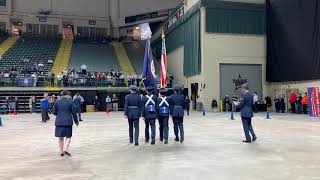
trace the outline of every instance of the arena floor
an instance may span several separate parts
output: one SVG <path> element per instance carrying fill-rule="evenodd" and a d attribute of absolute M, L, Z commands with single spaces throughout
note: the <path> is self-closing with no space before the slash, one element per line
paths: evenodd
<path fill-rule="evenodd" d="M 85 120 L 78 128 L 74 127 L 74 135 L 70 150 L 72 157 L 59 157 L 57 140 L 54 136 L 54 121 L 52 120 L 47 124 L 40 123 L 40 114 L 30 114 L 2 116 L 4 126 L 0 128 L 0 180 L 42 180 L 47 179 L 58 180 L 62 179 L 71 180 L 93 179 L 110 180 L 210 180 L 281 180 L 311 180 L 320 179 L 320 119 L 311 119 L 303 115 L 271 114 L 271 120 L 265 120 L 263 114 L 256 115 L 253 124 L 258 137 L 258 142 L 250 144 L 245 144 L 241 142 L 243 135 L 241 123 L 238 114 L 235 115 L 236 121 L 229 120 L 229 114 L 223 113 L 208 113 L 206 117 L 198 113 L 194 113 L 185 120 L 185 144 L 173 142 L 173 132 L 172 127 L 170 123 L 170 141 L 168 145 L 162 145 L 159 141 L 153 146 L 144 143 L 144 123 L 140 120 L 140 146 L 136 147 L 128 143 L 127 122 L 123 117 L 122 113 L 113 113 L 109 115 L 102 113 L 88 113 L 83 115 Z"/>

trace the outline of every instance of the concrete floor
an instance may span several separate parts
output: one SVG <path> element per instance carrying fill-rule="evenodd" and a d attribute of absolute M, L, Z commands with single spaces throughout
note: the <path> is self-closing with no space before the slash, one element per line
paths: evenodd
<path fill-rule="evenodd" d="M 85 120 L 78 128 L 74 127 L 74 135 L 70 150 L 72 158 L 59 156 L 57 140 L 54 136 L 54 121 L 52 120 L 47 124 L 40 123 L 40 114 L 31 115 L 27 114 L 15 116 L 2 116 L 4 126 L 0 128 L 0 180 L 42 180 L 47 179 L 58 180 L 63 179 L 84 180 L 88 179 L 117 180 L 217 180 L 309 180 L 320 179 L 320 119 L 311 119 L 303 115 L 271 114 L 271 120 L 265 120 L 262 113 L 255 116 L 253 124 L 258 137 L 258 142 L 250 144 L 245 144 L 241 142 L 243 135 L 241 123 L 237 113 L 235 121 L 229 121 L 229 114 L 223 113 L 208 113 L 205 117 L 198 113 L 194 113 L 185 119 L 185 143 L 183 144 L 173 142 L 173 132 L 172 127 L 170 123 L 170 141 L 168 145 L 162 145 L 159 141 L 153 146 L 143 143 L 144 138 L 144 123 L 140 120 L 140 146 L 136 147 L 128 144 L 127 121 L 123 118 L 122 113 L 113 113 L 109 115 L 102 113 L 89 113 L 83 115 Z"/>

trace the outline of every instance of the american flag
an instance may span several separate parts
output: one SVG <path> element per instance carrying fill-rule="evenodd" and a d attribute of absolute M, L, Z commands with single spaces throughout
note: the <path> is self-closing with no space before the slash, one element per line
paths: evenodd
<path fill-rule="evenodd" d="M 167 57 L 166 52 L 165 37 L 163 32 L 162 34 L 162 45 L 161 62 L 160 72 L 161 74 L 161 88 L 165 88 L 167 85 Z"/>

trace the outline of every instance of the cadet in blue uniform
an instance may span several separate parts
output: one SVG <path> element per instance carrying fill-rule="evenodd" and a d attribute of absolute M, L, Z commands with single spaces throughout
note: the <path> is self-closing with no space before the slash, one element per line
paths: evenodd
<path fill-rule="evenodd" d="M 185 104 L 185 97 L 181 92 L 182 86 L 178 84 L 175 84 L 173 88 L 175 92 L 171 97 L 171 113 L 170 111 L 173 121 L 174 127 L 174 131 L 175 137 L 176 135 L 175 141 L 179 141 L 179 130 L 180 132 L 180 142 L 182 143 L 184 140 L 184 130 L 183 123 Z"/>
<path fill-rule="evenodd" d="M 255 134 L 253 129 L 251 120 L 253 116 L 253 109 L 252 107 L 254 102 L 253 97 L 253 95 L 249 92 L 247 83 L 246 83 L 241 86 L 241 90 L 243 94 L 241 95 L 240 104 L 241 117 L 246 140 L 243 140 L 244 143 L 251 143 L 252 141 L 256 141 L 257 138 Z M 252 135 L 252 140 L 251 138 Z M 250 135 L 251 133 L 251 137 Z"/>
<path fill-rule="evenodd" d="M 143 118 L 144 116 L 145 124 L 145 142 L 149 142 L 150 135 L 149 134 L 149 125 L 151 128 L 151 140 L 152 138 L 151 144 L 154 145 L 155 143 L 155 139 L 156 131 L 155 122 L 157 117 L 157 113 L 156 108 L 157 99 L 156 95 L 152 94 L 152 93 L 154 89 L 153 87 L 147 87 L 146 89 L 148 94 L 143 97 L 142 100 L 143 107 L 142 114 Z"/>
<path fill-rule="evenodd" d="M 161 89 L 160 90 L 160 97 L 158 97 L 157 108 L 159 124 L 160 137 L 160 141 L 163 141 L 163 137 L 165 139 L 164 144 L 168 144 L 168 134 L 169 130 L 168 123 L 169 115 L 170 109 L 169 111 L 170 105 L 170 98 L 167 97 L 166 94 L 168 90 L 165 88 Z"/>
<path fill-rule="evenodd" d="M 81 103 L 82 99 L 79 93 L 78 93 L 74 96 L 73 100 L 76 107 L 76 111 L 78 116 L 79 121 L 82 121 L 81 116 L 81 111 L 82 101 Z"/>
<path fill-rule="evenodd" d="M 138 89 L 138 87 L 134 85 L 131 85 L 129 86 L 131 93 L 125 97 L 124 114 L 127 119 L 128 119 L 129 129 L 129 133 L 130 143 L 133 143 L 133 137 L 134 136 L 135 144 L 137 146 L 139 145 L 138 141 L 139 137 L 139 119 L 141 116 L 141 105 L 142 101 L 141 100 L 141 96 L 137 93 Z M 134 129 L 135 129 L 135 133 L 133 134 Z"/>
<path fill-rule="evenodd" d="M 68 155 L 66 156 L 71 156 L 71 155 L 68 151 L 71 140 L 72 135 L 72 131 L 73 121 L 78 127 L 79 123 L 78 118 L 76 112 L 76 108 L 71 98 L 70 93 L 69 91 L 62 91 L 61 94 L 62 98 L 56 101 L 55 105 L 54 103 L 53 114 L 57 116 L 56 117 L 55 126 L 56 126 L 55 131 L 55 137 L 59 137 L 59 145 L 61 156 Z M 66 138 L 65 140 L 63 139 Z"/>

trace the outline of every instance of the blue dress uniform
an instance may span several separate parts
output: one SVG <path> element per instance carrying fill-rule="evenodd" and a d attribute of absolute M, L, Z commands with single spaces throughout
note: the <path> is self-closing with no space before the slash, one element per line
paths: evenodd
<path fill-rule="evenodd" d="M 151 140 L 152 138 L 151 144 L 155 144 L 155 140 L 156 130 L 155 123 L 157 116 L 156 105 L 157 107 L 157 96 L 151 93 L 155 89 L 152 87 L 147 87 L 146 89 L 148 93 L 147 95 L 143 96 L 142 101 L 143 108 L 142 113 L 143 118 L 144 116 L 145 124 L 145 142 L 149 142 L 150 135 L 149 134 L 149 125 L 151 128 Z"/>
<path fill-rule="evenodd" d="M 253 106 L 254 100 L 253 96 L 248 90 L 248 84 L 246 83 L 241 86 L 243 91 L 244 91 L 240 99 L 240 109 L 242 122 L 246 140 L 242 141 L 246 143 L 251 143 L 251 141 L 255 141 L 257 139 L 253 129 L 251 121 L 253 116 Z M 252 135 L 252 140 L 251 138 Z M 251 137 L 250 135 L 251 133 Z"/>
<path fill-rule="evenodd" d="M 171 97 L 171 112 L 170 112 L 172 117 L 174 126 L 174 130 L 175 136 L 176 136 L 175 141 L 179 141 L 179 130 L 180 132 L 180 142 L 182 143 L 184 140 L 184 130 L 183 123 L 185 104 L 185 96 L 180 92 L 182 88 L 182 86 L 177 84 L 173 87 L 175 92 Z"/>
<path fill-rule="evenodd" d="M 138 147 L 139 131 L 139 119 L 141 116 L 141 105 L 142 101 L 141 100 L 141 96 L 137 93 L 138 87 L 134 85 L 130 85 L 131 94 L 130 94 L 125 97 L 124 114 L 128 119 L 129 129 L 129 133 L 130 143 L 133 143 L 133 136 L 134 138 L 136 147 L 137 145 Z M 135 128 L 135 132 L 133 134 L 133 132 Z"/>
<path fill-rule="evenodd" d="M 56 126 L 55 131 L 55 137 L 62 137 L 71 138 L 72 136 L 72 128 L 73 122 L 78 125 L 79 123 L 78 118 L 76 112 L 76 108 L 72 100 L 69 99 L 65 97 L 62 97 L 59 101 L 58 99 L 54 105 L 53 112 L 53 114 L 57 116 L 56 117 L 55 126 Z"/>
<path fill-rule="evenodd" d="M 158 104 L 157 108 L 159 124 L 160 137 L 160 141 L 163 141 L 163 137 L 165 141 L 164 142 L 166 145 L 168 142 L 168 133 L 169 131 L 168 122 L 170 110 L 170 98 L 165 95 L 166 94 L 168 90 L 164 88 L 165 89 L 160 89 L 160 93 L 161 95 L 162 96 L 158 97 L 158 101 L 157 104 Z"/>

